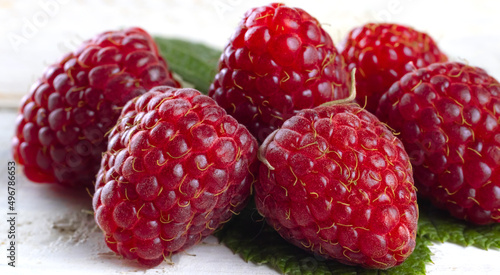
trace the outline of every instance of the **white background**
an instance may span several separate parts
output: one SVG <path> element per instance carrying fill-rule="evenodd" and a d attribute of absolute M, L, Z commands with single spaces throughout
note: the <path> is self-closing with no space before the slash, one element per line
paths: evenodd
<path fill-rule="evenodd" d="M 102 31 L 138 25 L 154 35 L 174 36 L 206 43 L 215 47 L 222 48 L 246 10 L 252 7 L 270 3 L 267 1 L 217 0 L 213 1 L 191 0 L 184 1 L 178 0 L 163 1 L 113 0 L 100 1 L 92 0 L 42 0 L 38 1 L 16 0 L 0 0 L 0 212 L 4 217 L 7 210 L 5 178 L 6 163 L 10 156 L 10 141 L 18 100 L 41 74 L 46 66 L 52 63 L 65 53 L 76 48 L 80 42 Z M 212 238 L 188 251 L 173 258 L 174 265 L 163 264 L 156 268 L 146 271 L 113 255 L 105 246 L 102 236 L 89 213 L 91 206 L 87 197 L 51 186 L 31 184 L 19 174 L 17 204 L 19 214 L 17 228 L 19 241 L 18 250 L 18 267 L 14 269 L 6 265 L 7 224 L 0 221 L 0 274 L 66 274 L 70 273 L 115 274 L 278 274 L 265 266 L 258 267 L 250 263 L 246 263 Z M 452 60 L 459 60 L 485 69 L 496 78 L 500 79 L 500 7 L 497 1 L 432 1 L 402 0 L 370 1 L 322 1 L 282 1 L 288 5 L 301 7 L 317 18 L 332 37 L 335 43 L 339 43 L 350 29 L 370 21 L 388 21 L 406 24 L 431 35 Z M 428 274 L 500 274 L 500 251 L 483 251 L 473 248 L 463 248 L 450 244 L 432 246 L 434 264 L 427 265 Z"/>

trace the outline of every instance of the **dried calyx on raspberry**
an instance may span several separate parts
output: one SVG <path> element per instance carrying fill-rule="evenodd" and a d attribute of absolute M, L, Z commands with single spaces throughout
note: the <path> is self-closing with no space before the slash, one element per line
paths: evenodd
<path fill-rule="evenodd" d="M 349 265 L 360 265 L 367 268 L 385 269 L 401 264 L 414 250 L 417 230 L 418 210 L 411 165 L 402 143 L 388 128 L 373 115 L 355 104 L 344 102 L 329 103 L 312 109 L 306 109 L 284 122 L 283 126 L 268 136 L 259 149 L 260 168 L 259 179 L 254 185 L 255 200 L 257 208 L 267 221 L 284 239 L 303 249 Z M 353 90 L 351 100 L 356 96 Z"/>
<path fill-rule="evenodd" d="M 326 102 L 348 96 L 347 75 L 342 57 L 337 51 L 329 35 L 324 30 L 316 19 L 300 8 L 291 8 L 282 4 L 275 3 L 251 9 L 246 14 L 225 48 L 219 60 L 219 70 L 208 92 L 226 111 L 247 127 L 259 141 L 263 141 L 267 135 L 282 125 L 284 121 L 294 115 L 301 109 L 314 107 Z"/>
<path fill-rule="evenodd" d="M 96 222 L 104 232 L 107 245 L 115 252 L 127 259 L 136 260 L 147 266 L 155 266 L 174 253 L 185 250 L 198 243 L 228 220 L 245 206 L 248 201 L 257 166 L 257 142 L 244 126 L 239 124 L 209 97 L 193 89 L 178 89 L 160 86 L 129 102 L 124 108 L 118 123 L 111 132 L 107 151 L 103 157 L 96 184 L 96 192 L 93 198 Z"/>
<path fill-rule="evenodd" d="M 140 28 L 130 28 L 125 30 L 104 32 L 85 42 L 75 52 L 66 54 L 60 61 L 49 66 L 41 78 L 34 83 L 29 94 L 23 98 L 16 123 L 16 131 L 12 142 L 14 159 L 24 167 L 24 172 L 29 180 L 34 182 L 57 183 L 67 186 L 90 186 L 95 179 L 95 175 L 98 170 L 102 152 L 106 150 L 107 139 L 106 134 L 115 123 L 124 104 L 129 100 L 144 93 L 154 86 L 161 85 L 179 86 L 178 82 L 173 79 L 166 63 L 159 54 L 156 44 L 150 35 Z"/>

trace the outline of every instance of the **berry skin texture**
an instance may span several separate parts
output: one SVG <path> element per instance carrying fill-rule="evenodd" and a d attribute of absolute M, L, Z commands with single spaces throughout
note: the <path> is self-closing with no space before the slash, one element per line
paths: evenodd
<path fill-rule="evenodd" d="M 258 145 L 254 137 L 210 98 L 193 89 L 177 89 L 165 86 L 159 86 L 127 103 L 123 110 L 118 123 L 111 131 L 107 151 L 103 157 L 96 183 L 96 192 L 92 200 L 96 222 L 104 232 L 106 242 L 110 249 L 127 259 L 135 260 L 147 266 L 155 266 L 172 254 L 189 248 L 202 240 L 244 207 L 248 201 L 254 176 L 258 169 L 256 156 Z"/>
<path fill-rule="evenodd" d="M 400 137 L 412 161 L 417 189 L 420 195 L 429 199 L 437 207 L 448 210 L 453 216 L 479 224 L 500 223 L 500 84 L 482 69 L 454 62 L 440 64 L 434 64 L 405 75 L 402 79 L 398 81 L 382 96 L 377 114 L 379 118 L 401 133 Z"/>
<path fill-rule="evenodd" d="M 386 269 L 401 263 L 414 251 L 418 216 L 418 210 L 410 162 L 401 142 L 375 116 L 354 104 L 342 104 L 303 110 L 285 122 L 280 130 L 268 137 L 259 150 L 259 158 L 268 160 L 269 165 L 261 164 L 259 174 L 261 179 L 254 185 L 256 206 L 269 224 L 275 228 L 282 237 L 300 248 L 349 265 L 360 265 L 366 268 Z"/>
<path fill-rule="evenodd" d="M 381 95 L 387 91 L 393 83 L 400 79 L 405 74 L 412 71 L 416 68 L 421 68 L 434 63 L 447 61 L 446 55 L 441 52 L 437 45 L 430 36 L 425 33 L 416 30 L 410 27 L 396 24 L 384 23 L 377 24 L 373 23 L 369 23 L 352 30 L 344 41 L 340 44 L 341 53 L 344 58 L 349 71 L 357 67 L 356 76 L 356 84 L 357 94 L 356 101 L 362 106 L 366 104 L 365 108 L 370 112 L 375 113 Z"/>
<path fill-rule="evenodd" d="M 348 77 L 343 60 L 334 45 L 330 36 L 322 28 L 318 21 L 302 9 L 288 7 L 282 4 L 276 3 L 251 9 L 246 14 L 225 48 L 219 60 L 219 70 L 209 90 L 209 95 L 230 114 L 234 116 L 240 123 L 246 126 L 259 141 L 263 141 L 267 135 L 281 126 L 284 121 L 295 114 L 301 109 L 314 107 L 326 102 L 347 97 L 349 92 L 347 81 Z"/>
<path fill-rule="evenodd" d="M 130 28 L 125 30 L 104 32 L 85 42 L 75 52 L 66 54 L 59 62 L 51 65 L 46 69 L 42 77 L 34 83 L 28 95 L 23 98 L 16 124 L 16 131 L 12 143 L 14 159 L 24 167 L 24 173 L 30 181 L 41 183 L 58 183 L 66 186 L 79 187 L 92 185 L 99 167 L 102 152 L 106 150 L 107 133 L 115 123 L 124 104 L 131 99 L 158 85 L 180 86 L 170 73 L 165 62 L 158 52 L 157 47 L 149 34 L 138 28 Z"/>

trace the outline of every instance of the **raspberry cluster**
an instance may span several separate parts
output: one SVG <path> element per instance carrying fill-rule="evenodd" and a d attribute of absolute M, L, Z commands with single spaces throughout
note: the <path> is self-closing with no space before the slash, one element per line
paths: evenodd
<path fill-rule="evenodd" d="M 369 23 L 351 30 L 347 37 L 340 46 L 342 54 L 349 70 L 356 68 L 356 76 L 357 102 L 369 111 L 374 113 L 377 109 L 378 102 L 382 94 L 386 92 L 394 82 L 398 80 L 407 73 L 411 72 L 416 68 L 422 68 L 434 63 L 447 61 L 446 55 L 442 53 L 432 38 L 427 34 L 407 26 L 388 23 Z"/>
<path fill-rule="evenodd" d="M 304 110 L 284 123 L 282 128 L 268 138 L 261 149 L 261 158 L 265 158 L 265 163 L 260 166 L 259 180 L 255 185 L 255 198 L 258 210 L 283 238 L 304 249 L 347 264 L 357 264 L 367 267 L 385 269 L 401 263 L 411 254 L 415 246 L 418 211 L 410 161 L 400 140 L 395 137 L 392 132 L 373 115 L 356 105 L 338 105 L 326 107 L 320 107 L 310 110 Z"/>
<path fill-rule="evenodd" d="M 422 197 L 430 198 L 434 205 L 449 211 L 453 216 L 480 224 L 485 224 L 500 221 L 500 84 L 482 69 L 459 63 L 451 63 L 434 64 L 406 75 L 394 84 L 387 93 L 382 96 L 377 114 L 397 131 L 401 132 L 400 136 L 412 160 L 418 190 Z"/>
<path fill-rule="evenodd" d="M 126 30 L 105 32 L 85 42 L 73 53 L 67 54 L 58 62 L 49 66 L 41 78 L 34 83 L 28 95 L 23 98 L 20 108 L 20 112 L 16 120 L 16 131 L 13 140 L 13 158 L 24 167 L 24 173 L 32 182 L 57 183 L 67 186 L 90 186 L 93 182 L 100 163 L 101 155 L 106 149 L 107 133 L 116 122 L 122 108 L 128 100 L 144 93 L 151 88 L 158 85 L 180 86 L 170 73 L 167 64 L 159 54 L 157 47 L 150 35 L 140 28 L 131 28 Z"/>
<path fill-rule="evenodd" d="M 340 52 L 316 19 L 302 9 L 273 3 L 247 11 L 220 57 L 217 72 L 207 96 L 192 88 L 179 88 L 151 36 L 140 28 L 105 32 L 83 43 L 80 48 L 49 67 L 21 103 L 13 144 L 13 155 L 31 181 L 55 183 L 71 187 L 87 186 L 95 182 L 93 201 L 96 222 L 104 233 L 106 244 L 117 254 L 150 267 L 157 265 L 172 254 L 189 248 L 211 234 L 247 204 L 253 190 L 257 210 L 282 237 L 300 248 L 346 264 L 385 269 L 401 264 L 414 251 L 418 217 L 417 194 L 457 217 L 478 224 L 500 223 L 500 83 L 479 68 L 455 62 L 445 62 L 447 58 L 429 35 L 398 24 L 367 24 L 352 30 L 342 44 Z M 354 98 L 366 108 L 347 102 Z"/>
<path fill-rule="evenodd" d="M 140 263 L 150 266 L 157 265 L 172 254 L 189 248 L 202 240 L 244 207 L 247 203 L 254 178 L 257 143 L 245 127 L 241 126 L 210 98 L 193 89 L 179 89 L 163 86 L 159 86 L 127 103 L 123 110 L 118 123 L 110 132 L 108 149 L 102 160 L 96 183 L 96 190 L 93 200 L 96 222 L 106 235 L 106 243 L 112 250 L 128 259 L 137 259 Z"/>
<path fill-rule="evenodd" d="M 210 88 L 209 95 L 230 114 L 247 127 L 259 141 L 263 141 L 267 135 L 282 125 L 284 121 L 294 115 L 301 109 L 315 107 L 325 102 L 348 97 L 347 75 L 343 59 L 335 47 L 329 34 L 325 32 L 317 20 L 302 9 L 289 7 L 275 3 L 269 5 L 252 9 L 248 11 L 225 48 L 219 60 L 219 70 Z"/>

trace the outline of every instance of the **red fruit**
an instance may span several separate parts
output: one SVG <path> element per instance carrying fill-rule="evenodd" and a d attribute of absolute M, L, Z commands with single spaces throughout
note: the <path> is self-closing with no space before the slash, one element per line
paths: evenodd
<path fill-rule="evenodd" d="M 347 76 L 344 63 L 337 51 L 330 37 L 322 28 L 317 20 L 300 8 L 291 8 L 281 4 L 276 3 L 252 9 L 247 12 L 226 47 L 219 61 L 219 71 L 210 87 L 209 94 L 230 114 L 247 127 L 258 140 L 263 141 L 267 135 L 281 126 L 284 121 L 295 114 L 301 109 L 314 107 L 326 102 L 347 97 L 348 93 Z"/>
<path fill-rule="evenodd" d="M 285 122 L 280 130 L 268 137 L 260 149 L 259 156 L 268 165 L 260 164 L 260 180 L 255 183 L 255 197 L 257 208 L 269 224 L 275 228 L 282 237 L 301 248 L 350 265 L 360 265 L 364 267 L 385 269 L 402 263 L 414 251 L 417 225 L 418 211 L 410 162 L 401 142 L 375 116 L 356 105 L 343 104 L 304 110 Z"/>
<path fill-rule="evenodd" d="M 458 63 L 434 64 L 405 75 L 402 79 L 398 81 L 382 96 L 377 114 L 381 120 L 386 122 L 397 131 L 402 132 L 400 136 L 411 159 L 414 169 L 416 184 L 419 194 L 430 199 L 437 206 L 448 210 L 453 216 L 480 224 L 500 222 L 500 84 L 482 69 Z"/>
<path fill-rule="evenodd" d="M 96 184 L 96 192 L 93 199 L 96 222 L 105 234 L 107 245 L 116 253 L 128 259 L 137 259 L 140 263 L 150 266 L 158 265 L 165 257 L 193 246 L 231 218 L 232 214 L 241 210 L 248 200 L 256 168 L 257 142 L 244 126 L 240 125 L 210 98 L 193 89 L 178 89 L 160 86 L 143 95 L 132 100 L 125 106 L 117 125 L 111 132 L 107 151 L 103 157 Z"/>
<path fill-rule="evenodd" d="M 24 165 L 24 171 L 28 179 L 35 182 L 57 183 L 68 186 L 92 185 L 99 167 L 102 152 L 106 149 L 107 137 L 105 135 L 116 122 L 121 108 L 127 101 L 157 85 L 179 86 L 169 71 L 167 65 L 159 53 L 154 41 L 148 33 L 138 28 L 131 28 L 126 30 L 105 32 L 83 43 L 76 52 L 65 55 L 59 62 L 49 66 L 41 78 L 33 85 L 29 94 L 23 100 L 20 107 L 20 113 L 16 121 L 16 131 L 13 141 L 13 157 L 19 164 Z"/>
<path fill-rule="evenodd" d="M 447 57 L 440 51 L 437 45 L 429 35 L 406 26 L 395 24 L 384 23 L 376 24 L 371 22 L 366 25 L 353 29 L 342 43 L 341 47 L 342 49 L 341 53 L 344 58 L 349 70 L 356 68 L 356 76 L 357 102 L 361 105 L 366 104 L 365 108 L 369 111 L 374 113 L 377 108 L 378 102 L 382 94 L 387 91 L 394 82 L 398 80 L 405 74 L 412 71 L 416 68 L 424 67 L 433 63 L 446 61 Z"/>

